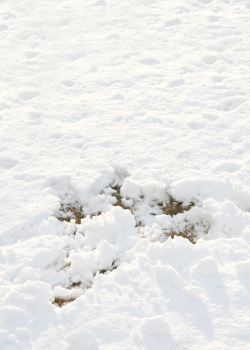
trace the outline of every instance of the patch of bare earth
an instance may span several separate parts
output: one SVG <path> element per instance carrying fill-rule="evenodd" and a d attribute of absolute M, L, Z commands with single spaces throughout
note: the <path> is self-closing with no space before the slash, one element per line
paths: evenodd
<path fill-rule="evenodd" d="M 58 220 L 62 221 L 71 222 L 72 219 L 75 220 L 75 224 L 77 225 L 81 224 L 81 220 L 87 216 L 83 212 L 83 208 L 78 202 L 68 205 L 61 204 L 60 208 L 56 216 Z M 169 197 L 168 201 L 159 203 L 152 204 L 152 206 L 157 206 L 162 214 L 169 215 L 172 217 L 178 214 L 183 213 L 190 210 L 195 204 L 192 202 L 187 205 L 185 205 L 181 202 L 176 201 L 173 197 Z M 125 205 L 126 201 L 130 199 L 126 198 L 123 198 L 121 194 L 121 186 L 117 185 L 110 185 L 109 189 L 113 190 L 112 191 L 111 196 L 117 199 L 113 205 L 123 207 L 121 208 L 130 210 L 135 219 L 137 227 L 142 227 L 144 226 L 140 218 L 136 216 L 136 202 L 134 205 L 130 206 Z M 172 239 L 176 236 L 180 236 L 188 240 L 195 245 L 197 237 L 194 226 L 188 224 L 180 231 L 174 229 L 169 232 L 165 233 L 167 238 L 171 238 Z M 74 301 L 77 297 L 66 299 L 56 297 L 53 304 L 59 307 L 65 306 L 69 303 Z M 118 268 L 119 261 L 114 261 L 110 269 L 97 271 L 101 274 L 105 274 L 114 270 Z M 83 286 L 80 281 L 79 283 L 75 283 L 69 286 L 68 289 L 73 289 L 71 288 L 77 287 L 81 288 Z M 101 214 L 101 212 L 96 213 L 91 213 L 89 217 L 93 217 Z M 141 196 L 139 203 L 143 203 L 145 197 Z M 86 287 L 90 288 L 91 286 Z"/>
<path fill-rule="evenodd" d="M 61 206 L 57 215 L 57 220 L 69 222 L 73 219 L 75 220 L 75 224 L 81 224 L 81 220 L 87 216 L 84 215 L 82 206 L 78 202 L 70 205 L 65 205 L 61 204 Z M 185 205 L 181 202 L 175 200 L 173 197 L 169 196 L 169 200 L 163 203 L 164 202 L 157 203 L 158 206 L 163 214 L 168 215 L 172 217 L 178 214 L 183 213 L 190 210 L 195 204 L 191 201 L 189 204 Z M 113 205 L 123 207 L 121 208 L 130 210 L 135 219 L 137 228 L 143 226 L 142 222 L 135 214 L 135 209 L 132 205 L 131 207 L 125 205 L 123 201 L 124 198 L 121 195 L 121 186 L 117 185 L 109 186 L 113 191 L 111 195 L 117 200 Z M 196 235 L 195 231 L 194 226 L 188 225 L 181 231 L 172 230 L 166 237 L 174 238 L 176 236 L 181 236 L 184 238 L 189 239 L 192 244 L 196 243 Z M 97 213 L 91 213 L 90 217 L 101 215 L 101 211 Z M 140 198 L 141 202 L 143 202 L 144 197 L 142 195 Z"/>

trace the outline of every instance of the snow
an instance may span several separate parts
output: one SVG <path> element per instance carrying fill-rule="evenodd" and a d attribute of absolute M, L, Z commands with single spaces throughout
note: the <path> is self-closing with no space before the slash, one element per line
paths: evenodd
<path fill-rule="evenodd" d="M 66 341 L 69 345 L 68 349 L 85 350 L 93 350 L 97 349 L 97 346 L 96 339 L 93 333 L 87 329 L 83 328 L 79 328 L 67 336 Z"/>
<path fill-rule="evenodd" d="M 154 336 L 161 336 L 165 335 L 169 333 L 170 329 L 168 325 L 166 320 L 161 316 L 156 316 L 151 318 L 145 319 L 144 320 L 141 325 L 141 329 L 143 333 Z"/>
<path fill-rule="evenodd" d="M 0 18 L 1 99 L 0 104 L 0 178 L 1 182 L 0 241 L 0 349 L 107 350 L 149 350 L 248 349 L 250 345 L 250 208 L 249 77 L 249 17 L 250 5 L 248 0 L 185 0 L 168 1 L 143 0 L 118 2 L 114 0 L 19 1 L 13 2 L 1 1 Z M 172 215 L 167 206 L 172 201 L 175 211 Z"/>

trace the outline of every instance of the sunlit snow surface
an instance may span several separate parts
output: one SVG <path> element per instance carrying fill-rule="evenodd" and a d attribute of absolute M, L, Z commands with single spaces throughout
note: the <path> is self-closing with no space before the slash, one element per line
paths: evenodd
<path fill-rule="evenodd" d="M 0 153 L 1 199 L 0 224 L 0 350 L 67 350 L 208 350 L 250 349 L 250 124 L 249 120 L 250 72 L 249 36 L 250 32 L 250 0 L 125 0 L 77 0 L 47 1 L 3 0 L 0 4 Z M 83 206 L 84 218 L 80 224 L 58 220 L 58 213 L 62 204 L 70 205 L 75 203 Z M 158 204 L 169 197 L 186 204 L 193 202 L 194 206 L 188 211 L 172 217 L 161 213 Z M 198 239 L 196 245 L 181 237 L 166 239 L 166 232 L 190 223 L 195 227 Z M 119 184 L 124 205 L 137 205 L 136 212 L 140 225 L 131 211 L 115 205 L 109 185 Z M 72 301 L 60 308 L 54 302 L 57 298 Z"/>

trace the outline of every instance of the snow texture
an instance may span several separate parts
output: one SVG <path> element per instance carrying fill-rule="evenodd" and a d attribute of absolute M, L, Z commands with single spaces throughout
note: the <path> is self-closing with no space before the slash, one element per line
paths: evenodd
<path fill-rule="evenodd" d="M 0 218 L 0 350 L 118 350 L 201 350 L 250 349 L 250 141 L 249 31 L 250 0 L 136 0 L 119 1 L 115 0 L 12 1 L 2 0 L 0 8 L 0 43 L 1 47 L 0 154 L 1 203 Z M 171 199 L 190 208 L 174 215 L 167 214 L 164 209 Z M 178 234 L 188 229 L 195 234 L 195 244 Z"/>

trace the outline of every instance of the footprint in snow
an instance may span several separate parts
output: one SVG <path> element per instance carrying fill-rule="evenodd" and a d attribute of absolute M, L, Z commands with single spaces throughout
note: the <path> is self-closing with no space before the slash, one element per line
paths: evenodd
<path fill-rule="evenodd" d="M 111 97 L 111 100 L 120 100 L 120 101 L 124 100 L 124 96 L 121 94 L 118 93 L 114 95 Z"/>
<path fill-rule="evenodd" d="M 39 125 L 43 123 L 43 119 L 41 117 L 42 115 L 43 114 L 35 111 L 33 113 L 32 111 L 29 115 L 30 119 L 30 124 L 37 125 Z"/>
<path fill-rule="evenodd" d="M 215 23 L 213 22 L 217 22 L 222 18 L 214 15 L 209 15 L 211 16 L 208 16 L 209 21 Z"/>
<path fill-rule="evenodd" d="M 107 6 L 106 2 L 102 0 L 99 0 L 95 2 L 94 5 L 95 6 Z"/>
<path fill-rule="evenodd" d="M 247 100 L 243 99 L 245 98 L 235 97 L 234 98 L 230 98 L 224 101 L 224 103 L 219 108 L 220 110 L 227 111 L 231 111 L 236 109 Z"/>
<path fill-rule="evenodd" d="M 208 113 L 210 114 L 205 114 L 204 113 L 203 118 L 211 122 L 213 122 L 217 120 L 218 118 L 218 116 L 214 114 L 212 114 Z"/>
<path fill-rule="evenodd" d="M 198 0 L 200 3 L 205 4 L 209 4 L 214 0 Z"/>
<path fill-rule="evenodd" d="M 18 160 L 11 158 L 6 157 L 2 157 L 1 159 L 0 157 L 0 167 L 5 168 L 3 169 L 9 170 L 14 167 L 18 164 Z"/>
<path fill-rule="evenodd" d="M 159 61 L 153 58 L 147 58 L 140 60 L 140 63 L 144 65 L 151 66 L 152 66 L 156 65 L 160 63 Z"/>
<path fill-rule="evenodd" d="M 62 134 L 60 132 L 57 132 L 50 134 L 49 138 L 52 139 L 58 139 L 62 137 Z"/>
<path fill-rule="evenodd" d="M 36 91 L 24 91 L 19 94 L 19 98 L 20 98 L 25 101 L 28 101 L 39 95 L 40 94 Z"/>
<path fill-rule="evenodd" d="M 210 55 L 206 55 L 208 56 L 204 56 L 202 59 L 202 63 L 203 62 L 208 65 L 211 65 L 215 63 L 218 59 L 218 57 L 216 56 Z"/>
<path fill-rule="evenodd" d="M 92 68 L 91 66 L 87 72 L 88 73 L 94 73 L 98 71 L 98 67 L 96 66 L 92 66 Z"/>
<path fill-rule="evenodd" d="M 73 87 L 74 83 L 72 80 L 67 79 L 65 80 L 64 81 L 63 79 L 62 84 L 69 87 Z"/>
<path fill-rule="evenodd" d="M 214 83 L 219 83 L 223 81 L 224 79 L 224 77 L 220 76 L 213 76 L 212 79 Z"/>
<path fill-rule="evenodd" d="M 239 43 L 240 43 L 242 39 L 239 39 L 241 38 L 236 36 L 234 37 L 229 37 L 225 38 L 217 43 L 213 49 L 217 50 L 219 52 L 223 52 L 233 48 L 235 46 Z"/>
<path fill-rule="evenodd" d="M 205 124 L 203 122 L 193 121 L 189 123 L 188 126 L 190 129 L 195 130 L 199 130 L 205 127 Z"/>
<path fill-rule="evenodd" d="M 173 80 L 169 82 L 169 87 L 175 87 L 185 84 L 184 80 L 182 79 L 175 79 L 177 80 Z"/>
<path fill-rule="evenodd" d="M 113 40 L 121 40 L 121 38 L 118 34 L 114 33 L 110 34 L 107 38 Z"/>
<path fill-rule="evenodd" d="M 168 27 L 169 27 L 175 26 L 181 24 L 181 20 L 180 22 L 179 18 L 171 18 L 173 19 L 169 19 L 166 23 L 165 21 L 165 26 Z"/>
<path fill-rule="evenodd" d="M 36 57 L 37 56 L 37 52 L 27 51 L 25 54 L 28 59 L 31 59 Z"/>
<path fill-rule="evenodd" d="M 3 25 L 0 25 L 0 31 L 4 31 L 8 29 L 6 25 L 5 24 L 1 24 Z"/>

